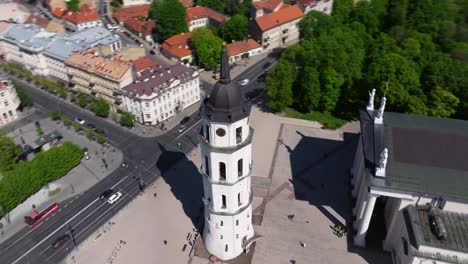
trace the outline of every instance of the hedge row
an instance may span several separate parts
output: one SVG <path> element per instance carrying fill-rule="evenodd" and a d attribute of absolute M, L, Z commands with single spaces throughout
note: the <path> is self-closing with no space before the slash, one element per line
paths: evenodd
<path fill-rule="evenodd" d="M 80 163 L 83 153 L 80 147 L 70 142 L 64 142 L 61 146 L 53 147 L 45 152 L 38 153 L 32 161 L 24 161 L 17 164 L 13 170 L 6 172 L 4 176 L 0 181 L 0 204 L 3 205 L 4 210 L 0 212 L 0 218 L 6 212 L 10 211 L 23 202 L 32 195 L 37 192 L 46 184 L 63 176 Z"/>

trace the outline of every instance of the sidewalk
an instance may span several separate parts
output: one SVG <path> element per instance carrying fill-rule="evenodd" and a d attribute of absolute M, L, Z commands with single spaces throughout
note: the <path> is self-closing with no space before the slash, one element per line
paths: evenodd
<path fill-rule="evenodd" d="M 267 57 L 271 53 L 261 53 L 261 54 L 251 57 L 247 59 L 243 59 L 239 61 L 236 62 L 237 66 L 235 66 L 231 69 L 230 74 L 231 80 L 234 79 L 239 75 L 256 63 L 263 59 Z M 218 81 L 212 77 L 214 76 L 214 75 L 212 70 L 207 70 L 209 71 L 204 71 L 200 72 L 200 79 L 204 81 L 213 85 Z"/>
<path fill-rule="evenodd" d="M 3 218 L 0 221 L 3 225 L 2 234 L 0 237 L 0 243 L 2 243 L 10 237 L 18 232 L 26 226 L 23 221 L 23 217 L 29 215 L 32 210 L 32 205 L 39 207 L 50 202 L 61 202 L 80 194 L 88 189 L 119 167 L 123 159 L 123 154 L 118 150 L 111 147 L 104 147 L 96 142 L 88 139 L 83 135 L 79 135 L 71 129 L 68 129 L 61 125 L 47 118 L 39 120 L 45 134 L 49 133 L 55 130 L 62 134 L 63 138 L 60 142 L 70 141 L 82 147 L 88 148 L 90 159 L 88 160 L 82 159 L 80 164 L 74 168 L 63 177 L 50 183 L 19 205 Z M 30 122 L 29 124 L 19 127 L 7 134 L 18 144 L 21 145 L 29 144 L 37 138 L 34 122 Z M 53 191 L 59 189 L 57 194 L 50 196 L 49 192 Z M 103 158 L 108 165 L 107 169 L 103 164 Z M 68 200 L 67 204 L 73 202 Z"/>

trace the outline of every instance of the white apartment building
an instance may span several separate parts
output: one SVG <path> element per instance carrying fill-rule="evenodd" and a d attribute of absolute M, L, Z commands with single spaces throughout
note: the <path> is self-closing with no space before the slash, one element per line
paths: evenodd
<path fill-rule="evenodd" d="M 0 76 L 0 126 L 4 125 L 8 123 L 17 119 L 19 115 L 19 111 L 18 109 L 20 105 L 20 101 L 17 94 L 15 89 L 11 82 L 4 77 Z"/>
<path fill-rule="evenodd" d="M 122 46 L 120 37 L 101 27 L 92 28 L 69 34 L 60 35 L 48 32 L 36 25 L 32 24 L 12 24 L 0 33 L 0 46 L 5 59 L 22 65 L 36 75 L 50 76 L 66 82 L 69 80 L 64 62 L 72 52 L 98 46 L 105 47 L 109 47 L 111 52 L 119 50 Z"/>
<path fill-rule="evenodd" d="M 352 170 L 352 194 L 356 201 L 353 211 L 355 218 L 353 225 L 355 231 L 354 242 L 356 246 L 365 247 L 369 239 L 367 235 L 371 225 L 378 225 L 375 219 L 383 219 L 386 231 L 381 240 L 371 242 L 382 247 L 392 253 L 393 263 L 407 264 L 420 263 L 468 263 L 468 257 L 468 181 L 468 166 L 466 160 L 468 145 L 468 121 L 384 112 L 386 97 L 382 98 L 379 110 L 374 110 L 374 91 L 371 95 L 367 109 L 360 111 L 361 134 Z"/>
<path fill-rule="evenodd" d="M 142 72 L 140 77 L 128 86 L 124 87 L 123 100 L 123 108 L 137 117 L 137 122 L 147 125 L 155 125 L 164 121 L 187 108 L 200 100 L 199 75 L 197 71 L 182 64 L 176 64 L 165 69 L 148 69 Z"/>
<path fill-rule="evenodd" d="M 134 6 L 138 5 L 151 4 L 151 0 L 123 0 L 123 7 Z"/>
<path fill-rule="evenodd" d="M 98 27 L 102 27 L 103 23 L 99 14 L 96 9 L 87 5 L 83 5 L 79 12 L 72 11 L 68 11 L 61 17 L 65 22 L 67 26 L 76 31 L 79 31 L 88 28 Z"/>
<path fill-rule="evenodd" d="M 253 39 L 260 42 L 265 52 L 277 48 L 282 48 L 287 47 L 298 42 L 300 34 L 298 24 L 304 15 L 301 9 L 296 5 L 283 8 L 278 11 L 264 15 L 255 19 L 255 22 L 251 24 L 250 32 L 251 32 Z"/>
<path fill-rule="evenodd" d="M 120 96 L 124 87 L 133 82 L 134 74 L 132 65 L 128 62 L 116 59 L 106 59 L 95 52 L 91 51 L 81 51 L 72 53 L 65 62 L 68 68 L 68 73 L 71 83 L 73 83 L 73 89 L 105 100 L 109 103 L 112 111 L 116 111 L 119 109 L 122 102 Z"/>
<path fill-rule="evenodd" d="M 333 6 L 333 0 L 297 0 L 298 5 L 305 14 L 306 14 L 313 10 L 316 11 L 322 12 L 328 15 L 331 15 Z"/>

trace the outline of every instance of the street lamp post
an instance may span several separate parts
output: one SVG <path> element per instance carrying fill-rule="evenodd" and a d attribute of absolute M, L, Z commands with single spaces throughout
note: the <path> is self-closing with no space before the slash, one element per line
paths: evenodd
<path fill-rule="evenodd" d="M 68 226 L 68 229 L 72 238 L 73 241 L 76 248 L 78 248 L 74 235 L 74 228 L 73 230 L 72 226 Z"/>

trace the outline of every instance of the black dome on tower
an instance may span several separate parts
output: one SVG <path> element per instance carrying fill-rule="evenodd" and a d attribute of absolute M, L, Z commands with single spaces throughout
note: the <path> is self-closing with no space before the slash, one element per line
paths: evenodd
<path fill-rule="evenodd" d="M 221 78 L 214 86 L 209 96 L 209 98 L 205 99 L 201 109 L 202 113 L 208 120 L 216 122 L 226 123 L 235 122 L 246 117 L 250 114 L 250 105 L 246 103 L 240 90 L 235 83 L 231 82 L 228 61 L 227 51 L 225 47 L 223 47 L 221 57 Z"/>

